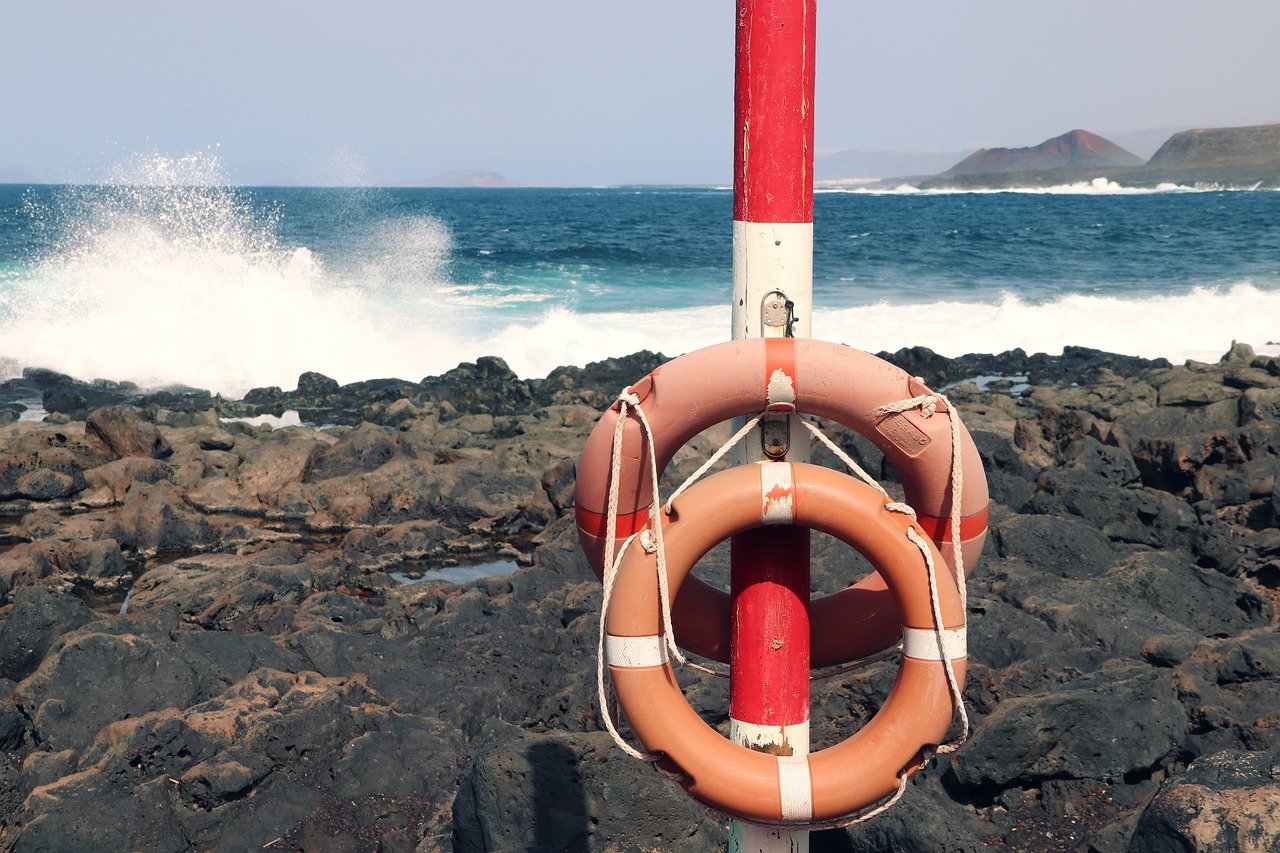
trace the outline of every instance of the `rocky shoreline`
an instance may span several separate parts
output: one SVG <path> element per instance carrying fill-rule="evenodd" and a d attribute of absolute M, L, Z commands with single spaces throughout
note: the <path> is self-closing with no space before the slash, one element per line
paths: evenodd
<path fill-rule="evenodd" d="M 185 387 L 147 394 L 126 383 L 86 383 L 42 369 L 0 384 L 0 847 L 7 850 L 448 850 L 715 849 L 725 829 L 645 765 L 626 759 L 602 732 L 593 683 L 599 588 L 578 552 L 572 517 L 574 463 L 602 407 L 663 357 L 645 352 L 523 381 L 493 357 L 421 381 L 377 380 L 346 385 L 305 373 L 294 391 L 256 389 L 237 402 Z M 901 804 L 868 824 L 815 834 L 812 850 L 1275 851 L 1280 837 L 1280 477 L 1280 361 L 1235 345 L 1220 363 L 1177 365 L 1072 348 L 1056 357 L 1015 352 L 947 359 L 920 348 L 882 355 L 948 392 L 962 412 L 988 467 L 993 532 L 970 586 L 970 742 L 916 774 Z M 893 675 L 889 663 L 813 685 L 814 748 L 842 738 L 879 704 Z M 689 699 L 711 724 L 727 728 L 724 680 L 684 672 Z M 820 593 L 851 581 L 848 554 L 819 538 L 813 577 Z M 678 481 L 727 434 L 719 428 L 694 440 L 667 472 Z M 869 442 L 828 424 L 826 429 L 867 468 L 893 480 Z M 506 574 L 453 585 L 430 569 L 500 562 Z M 237 420 L 296 411 L 305 425 L 274 429 Z M 708 576 L 724 573 L 725 555 L 711 554 Z"/>

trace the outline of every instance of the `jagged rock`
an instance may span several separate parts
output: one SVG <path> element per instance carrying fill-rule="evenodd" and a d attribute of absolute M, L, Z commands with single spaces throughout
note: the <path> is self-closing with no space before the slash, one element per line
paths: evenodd
<path fill-rule="evenodd" d="M 1200 639 L 1193 653 L 1177 666 L 1180 694 L 1194 724 L 1192 751 L 1202 753 L 1223 749 L 1280 749 L 1280 660 L 1280 635 L 1266 633 L 1218 640 Z"/>
<path fill-rule="evenodd" d="M 1269 422 L 1273 423 L 1280 419 L 1280 388 L 1250 388 L 1244 391 L 1240 399 L 1240 423 L 1244 425 L 1254 422 Z"/>
<path fill-rule="evenodd" d="M 1196 853 L 1272 853 L 1280 850 L 1280 752 L 1258 753 L 1224 751 L 1196 759 L 1184 773 L 1167 780 L 1153 801 L 1143 812 L 1128 848 L 1129 853 L 1165 853 L 1169 851 L 1192 851 Z"/>
<path fill-rule="evenodd" d="M 309 397 L 321 397 L 338 393 L 340 389 L 339 383 L 335 380 L 316 372 L 305 372 L 297 379 L 296 393 Z"/>
<path fill-rule="evenodd" d="M 171 483 L 161 482 L 153 485 L 139 485 L 132 489 L 124 505 L 115 516 L 111 534 L 122 548 L 137 552 L 162 553 L 184 553 L 212 544 L 216 538 L 210 523 L 201 515 L 192 511 L 176 488 Z"/>
<path fill-rule="evenodd" d="M 1032 784 L 1051 778 L 1113 778 L 1150 769 L 1183 742 L 1187 719 L 1177 700 L 1173 677 L 1167 671 L 1138 666 L 1122 666 L 1080 678 L 1061 689 L 1003 701 L 975 730 L 969 742 L 955 755 L 951 771 L 957 784 L 967 787 L 1003 787 L 1012 784 Z"/>
<path fill-rule="evenodd" d="M 445 400 L 461 410 L 480 414 L 509 415 L 524 413 L 533 405 L 533 396 L 527 384 L 518 378 L 500 357 L 482 357 L 474 364 L 464 363 L 438 377 L 427 377 L 419 384 L 424 399 L 434 401 Z"/>
<path fill-rule="evenodd" d="M 59 638 L 92 620 L 94 614 L 78 599 L 38 587 L 18 591 L 14 595 L 14 605 L 0 629 L 0 677 L 20 682 L 37 668 L 48 651 L 58 642 Z"/>
<path fill-rule="evenodd" d="M 559 367 L 551 371 L 545 379 L 531 379 L 529 385 L 534 401 L 541 406 L 572 404 L 586 405 L 598 412 L 611 403 L 624 388 L 642 378 L 668 360 L 664 355 L 647 351 L 642 351 L 628 356 L 589 363 L 584 367 Z"/>
<path fill-rule="evenodd" d="M 1239 391 L 1224 384 L 1219 376 L 1208 374 L 1190 374 L 1183 377 L 1172 380 L 1158 387 L 1158 405 L 1163 406 L 1204 406 L 1226 400 L 1233 399 L 1239 395 Z"/>
<path fill-rule="evenodd" d="M 365 423 L 322 452 L 316 459 L 304 477 L 309 483 L 355 473 L 373 471 L 395 458 L 402 458 L 413 455 L 407 450 L 403 436 L 398 433 L 373 424 Z"/>
<path fill-rule="evenodd" d="M 167 646 L 136 635 L 113 635 L 88 631 L 69 638 L 20 688 L 15 697 L 33 721 L 38 738 L 54 749 L 85 748 L 103 726 L 122 718 L 170 706 L 186 707 L 194 702 L 200 690 L 196 672 Z"/>
<path fill-rule="evenodd" d="M 209 451 L 232 451 L 236 444 L 235 436 L 222 428 L 203 427 L 196 430 L 192 437 L 197 446 L 202 450 Z"/>
<path fill-rule="evenodd" d="M 1015 516 L 996 525 L 993 532 L 1000 556 L 1020 558 L 1042 570 L 1073 579 L 1095 577 L 1106 571 L 1116 556 L 1110 542 L 1093 527 L 1081 521 L 1047 516 Z"/>
<path fill-rule="evenodd" d="M 116 583 L 127 574 L 127 566 L 118 544 L 114 539 L 91 540 L 74 539 L 70 540 L 38 539 L 32 542 L 19 545 L 0 557 L 0 578 L 9 590 L 35 585 L 43 579 L 55 576 L 60 584 L 80 582 L 90 585 Z"/>
<path fill-rule="evenodd" d="M 1048 469 L 1037 478 L 1036 485 L 1041 493 L 1036 498 L 1046 497 L 1053 498 L 1028 507 L 1032 512 L 1076 515 L 1086 520 L 1113 541 L 1159 547 L 1189 548 L 1194 539 L 1197 522 L 1194 511 L 1183 501 L 1155 489 L 1122 488 L 1082 470 L 1068 469 Z"/>
<path fill-rule="evenodd" d="M 42 395 L 42 406 L 47 412 L 72 416 L 78 419 L 83 418 L 91 411 L 106 406 L 115 406 L 129 402 L 135 395 L 115 388 L 97 387 L 77 382 L 67 385 L 60 385 L 44 391 Z"/>
<path fill-rule="evenodd" d="M 1246 343 L 1233 341 L 1230 348 L 1220 359 L 1220 363 L 1226 364 L 1235 363 L 1239 363 L 1248 364 L 1254 359 L 1256 355 L 1252 346 Z"/>
<path fill-rule="evenodd" d="M 1092 436 L 1087 436 L 1081 440 L 1070 445 L 1064 452 L 1065 463 L 1067 467 L 1089 471 L 1116 485 L 1125 486 L 1137 482 L 1140 476 L 1137 466 L 1131 453 L 1122 448 L 1103 444 Z"/>
<path fill-rule="evenodd" d="M 171 456 L 174 450 L 155 426 L 143 420 L 134 408 L 126 406 L 112 406 L 95 410 L 86 421 L 86 434 L 97 439 L 117 457 L 139 456 L 161 459 Z"/>
<path fill-rule="evenodd" d="M 562 733 L 536 734 L 494 725 L 482 740 L 487 743 L 462 786 L 453 808 L 453 849 L 458 851 L 579 849 L 583 850 L 638 849 L 701 851 L 722 847 L 726 836 L 718 822 L 708 818 L 677 786 L 664 780 L 644 764 L 620 753 L 607 735 Z"/>
<path fill-rule="evenodd" d="M 1034 385 L 1028 391 L 1028 398 L 1037 405 L 1069 410 L 1078 409 L 1107 420 L 1150 412 L 1157 404 L 1157 393 L 1154 387 L 1138 379 L 1118 376 L 1109 369 L 1103 368 L 1099 378 L 1086 384 L 1058 385 Z"/>
<path fill-rule="evenodd" d="M 169 479 L 173 473 L 172 467 L 166 462 L 158 459 L 130 456 L 113 461 L 85 471 L 86 488 L 92 491 L 101 490 L 108 502 L 122 502 L 135 483 L 153 484 Z"/>
<path fill-rule="evenodd" d="M 51 447 L 47 449 L 26 453 L 20 452 L 0 455 L 0 499 L 23 498 L 40 501 L 46 501 L 70 496 L 85 488 L 85 476 L 73 453 L 66 448 Z"/>

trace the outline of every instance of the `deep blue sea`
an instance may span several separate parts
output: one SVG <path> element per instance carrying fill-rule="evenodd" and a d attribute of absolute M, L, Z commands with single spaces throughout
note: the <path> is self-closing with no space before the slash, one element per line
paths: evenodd
<path fill-rule="evenodd" d="M 727 338 L 731 276 L 731 193 L 725 188 L 478 189 L 232 188 L 184 180 L 171 161 L 160 161 L 150 175 L 95 187 L 0 186 L 0 376 L 36 364 L 87 378 L 131 379 L 148 385 L 181 382 L 235 394 L 257 385 L 292 386 L 300 371 L 318 370 L 345 382 L 383 375 L 417 379 L 485 354 L 500 354 L 522 375 L 647 348 L 672 355 Z M 1269 353 L 1280 347 L 1280 193 L 1176 188 L 1137 192 L 1100 181 L 1046 191 L 963 193 L 819 191 L 815 206 L 814 334 L 874 351 L 922 344 L 947 355 L 1018 348 L 1051 353 L 1070 343 L 1150 356 L 1216 358 L 1236 338 Z"/>

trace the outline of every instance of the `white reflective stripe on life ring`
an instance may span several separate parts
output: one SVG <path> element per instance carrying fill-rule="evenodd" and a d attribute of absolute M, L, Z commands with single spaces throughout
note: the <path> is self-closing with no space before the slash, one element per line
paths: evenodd
<path fill-rule="evenodd" d="M 606 635 L 605 652 L 607 665 L 622 668 L 641 668 L 664 665 L 667 661 L 666 647 L 662 637 L 657 635 L 628 637 L 624 636 Z"/>
<path fill-rule="evenodd" d="M 919 660 L 942 660 L 944 655 L 949 660 L 967 658 L 967 627 L 941 630 L 942 652 L 939 648 L 939 633 L 933 629 L 920 629 L 903 627 L 903 655 Z"/>
<path fill-rule="evenodd" d="M 801 756 L 777 756 L 781 805 L 781 819 L 785 821 L 807 822 L 813 819 L 813 800 L 811 774 L 807 755 Z"/>
<path fill-rule="evenodd" d="M 766 525 L 789 525 L 793 523 L 795 515 L 794 484 L 791 464 L 784 462 L 766 462 L 759 465 L 760 471 L 762 514 L 762 523 Z"/>

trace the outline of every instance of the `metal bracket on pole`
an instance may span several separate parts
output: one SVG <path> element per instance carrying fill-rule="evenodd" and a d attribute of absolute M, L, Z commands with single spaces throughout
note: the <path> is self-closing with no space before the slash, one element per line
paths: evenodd
<path fill-rule="evenodd" d="M 790 416 L 786 414 L 768 413 L 762 419 L 760 423 L 760 432 L 761 448 L 765 457 L 774 461 L 779 461 L 784 459 L 790 447 Z"/>

